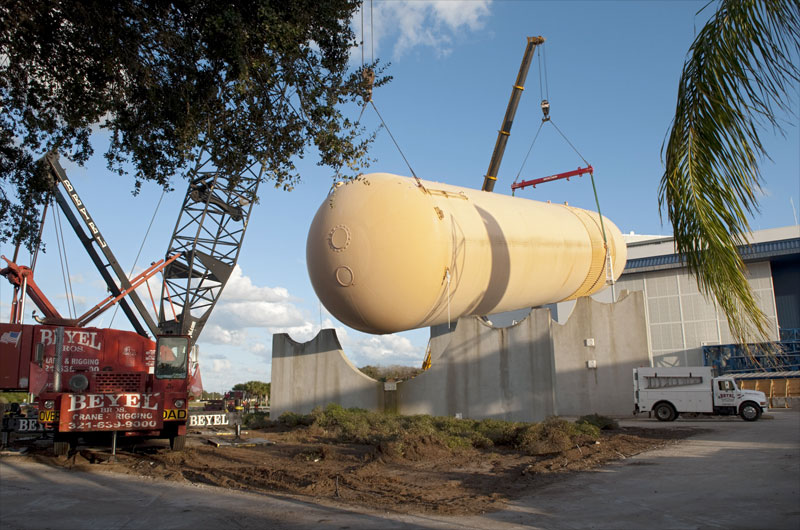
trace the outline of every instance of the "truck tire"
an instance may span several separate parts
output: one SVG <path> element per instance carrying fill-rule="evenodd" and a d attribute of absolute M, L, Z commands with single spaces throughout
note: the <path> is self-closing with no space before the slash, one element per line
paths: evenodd
<path fill-rule="evenodd" d="M 176 435 L 170 438 L 170 448 L 174 451 L 182 451 L 185 449 L 186 441 L 186 435 Z"/>
<path fill-rule="evenodd" d="M 675 409 L 671 404 L 666 402 L 663 402 L 656 405 L 653 410 L 657 419 L 660 421 L 673 421 L 677 417 L 677 413 Z"/>
<path fill-rule="evenodd" d="M 742 404 L 740 408 L 739 413 L 742 419 L 746 421 L 755 421 L 759 419 L 762 413 L 762 409 L 759 405 L 753 402 L 749 401 Z"/>

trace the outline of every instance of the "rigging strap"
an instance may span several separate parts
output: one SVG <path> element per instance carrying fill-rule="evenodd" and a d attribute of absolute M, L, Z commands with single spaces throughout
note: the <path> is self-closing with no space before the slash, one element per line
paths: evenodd
<path fill-rule="evenodd" d="M 413 176 L 416 182 L 419 187 L 424 189 L 424 187 L 421 182 L 421 181 L 414 171 L 395 138 L 377 108 L 373 100 L 369 102 L 375 111 L 379 118 L 383 126 L 386 128 L 387 132 L 394 143 L 400 154 Z"/>

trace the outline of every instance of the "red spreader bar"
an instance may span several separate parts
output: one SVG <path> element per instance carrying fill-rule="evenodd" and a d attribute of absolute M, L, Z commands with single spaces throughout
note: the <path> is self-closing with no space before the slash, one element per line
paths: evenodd
<path fill-rule="evenodd" d="M 593 172 L 593 167 L 590 165 L 585 168 L 579 168 L 575 170 L 544 177 L 530 180 L 522 181 L 518 183 L 513 183 L 511 186 L 512 190 L 521 189 L 528 186 L 536 187 L 536 185 L 547 182 L 562 179 L 568 179 L 575 176 L 581 176 L 584 174 Z"/>

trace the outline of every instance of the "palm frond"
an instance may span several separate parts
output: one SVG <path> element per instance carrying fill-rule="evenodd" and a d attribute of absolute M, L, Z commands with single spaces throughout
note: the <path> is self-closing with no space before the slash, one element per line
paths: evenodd
<path fill-rule="evenodd" d="M 745 268 L 736 247 L 746 243 L 750 229 L 747 216 L 758 212 L 757 194 L 761 188 L 762 179 L 757 162 L 768 156 L 757 133 L 767 125 L 780 132 L 784 126 L 776 116 L 782 113 L 797 116 L 791 103 L 800 75 L 797 59 L 800 51 L 800 0 L 725 0 L 697 36 L 690 50 L 680 81 L 674 122 L 662 149 L 665 160 L 665 171 L 659 187 L 659 208 L 665 207 L 674 232 L 676 251 L 684 255 L 689 269 L 696 277 L 700 289 L 706 296 L 713 294 L 728 319 L 734 340 L 743 344 L 765 340 L 769 334 L 767 318 L 759 308 L 745 275 Z"/>

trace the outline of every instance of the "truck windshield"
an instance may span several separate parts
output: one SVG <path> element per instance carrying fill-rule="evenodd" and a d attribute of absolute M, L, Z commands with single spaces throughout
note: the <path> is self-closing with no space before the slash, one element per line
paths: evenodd
<path fill-rule="evenodd" d="M 158 379 L 183 379 L 187 377 L 187 372 L 189 345 L 187 337 L 159 337 L 158 341 L 155 374 Z"/>

